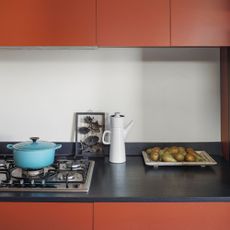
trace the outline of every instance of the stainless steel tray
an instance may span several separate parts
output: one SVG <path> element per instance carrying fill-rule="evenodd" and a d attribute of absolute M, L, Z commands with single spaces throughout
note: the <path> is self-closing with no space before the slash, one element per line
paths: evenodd
<path fill-rule="evenodd" d="M 153 161 L 150 159 L 148 154 L 144 151 L 142 151 L 142 153 L 144 160 L 145 164 L 149 166 L 154 166 L 152 167 L 158 168 L 160 166 L 199 166 L 203 167 L 212 165 L 216 165 L 217 163 L 207 152 L 203 151 L 196 151 L 199 155 L 205 159 L 205 161 L 195 162 L 162 162 L 158 161 L 158 162 Z"/>

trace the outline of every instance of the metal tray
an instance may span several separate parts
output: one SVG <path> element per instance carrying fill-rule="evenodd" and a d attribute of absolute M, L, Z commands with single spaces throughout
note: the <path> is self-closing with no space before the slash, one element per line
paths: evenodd
<path fill-rule="evenodd" d="M 196 151 L 199 155 L 205 159 L 205 161 L 195 162 L 159 162 L 161 161 L 157 162 L 151 160 L 148 155 L 145 151 L 142 151 L 142 153 L 144 160 L 145 164 L 149 166 L 153 166 L 154 168 L 158 168 L 160 166 L 199 166 L 203 167 L 212 165 L 216 165 L 217 163 L 207 152 L 203 151 Z"/>

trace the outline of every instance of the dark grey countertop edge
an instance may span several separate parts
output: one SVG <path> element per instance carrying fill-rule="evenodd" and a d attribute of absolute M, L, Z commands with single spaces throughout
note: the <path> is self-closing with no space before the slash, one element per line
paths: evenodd
<path fill-rule="evenodd" d="M 101 198 L 95 197 L 55 197 L 50 196 L 44 197 L 32 197 L 34 196 L 28 197 L 13 196 L 11 197 L 2 197 L 4 196 L 0 197 L 0 202 L 52 202 L 87 202 L 85 203 L 91 202 L 89 203 L 95 202 L 93 203 L 102 202 L 135 202 L 139 203 L 144 202 L 157 202 L 155 203 L 162 202 L 230 202 L 230 197 L 148 197 L 150 198 L 144 197 L 115 197 L 117 198 L 111 197 L 105 197 Z"/>

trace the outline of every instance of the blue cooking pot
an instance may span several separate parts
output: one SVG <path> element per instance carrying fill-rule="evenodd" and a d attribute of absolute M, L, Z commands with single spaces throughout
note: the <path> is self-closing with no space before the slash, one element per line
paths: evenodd
<path fill-rule="evenodd" d="M 39 141 L 38 142 L 39 137 L 33 137 L 29 139 L 33 140 L 31 141 L 18 143 L 16 144 L 9 144 L 8 143 L 7 148 L 13 150 L 13 155 L 15 163 L 16 166 L 25 169 L 40 169 L 46 167 L 50 165 L 54 162 L 55 152 L 55 150 L 60 148 L 63 146 L 60 144 L 56 144 L 51 142 Z"/>

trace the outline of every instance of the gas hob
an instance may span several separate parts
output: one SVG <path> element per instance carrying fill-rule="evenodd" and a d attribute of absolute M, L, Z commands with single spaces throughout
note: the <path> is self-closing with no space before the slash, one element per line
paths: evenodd
<path fill-rule="evenodd" d="M 0 160 L 0 191 L 12 191 L 43 192 L 89 192 L 95 162 L 91 160 L 86 159 L 74 160 L 65 160 L 61 159 L 56 161 L 51 166 L 40 169 L 34 170 L 26 170 L 16 167 L 13 160 Z"/>

